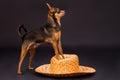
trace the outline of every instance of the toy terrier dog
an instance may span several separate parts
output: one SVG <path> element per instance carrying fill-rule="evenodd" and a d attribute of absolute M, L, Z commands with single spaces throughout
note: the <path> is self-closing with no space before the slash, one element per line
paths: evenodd
<path fill-rule="evenodd" d="M 60 20 L 63 15 L 64 17 L 65 11 L 63 10 L 61 10 L 58 8 L 51 7 L 48 3 L 46 3 L 48 10 L 48 19 L 47 24 L 42 27 L 41 27 L 36 30 L 30 31 L 32 32 L 27 32 L 26 28 L 22 25 L 21 24 L 18 28 L 18 34 L 21 36 L 22 42 L 21 52 L 20 59 L 18 66 L 18 72 L 16 73 L 21 74 L 22 74 L 21 70 L 21 66 L 24 59 L 27 53 L 30 52 L 29 62 L 28 67 L 30 69 L 34 69 L 31 67 L 33 58 L 35 54 L 35 48 L 40 45 L 46 43 L 50 43 L 52 46 L 54 50 L 55 54 L 55 55 L 57 59 L 64 58 L 63 53 L 61 42 L 61 25 Z"/>

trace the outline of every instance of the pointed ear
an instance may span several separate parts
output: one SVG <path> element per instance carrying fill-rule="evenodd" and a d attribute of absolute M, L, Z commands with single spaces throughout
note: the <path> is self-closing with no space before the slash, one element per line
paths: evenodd
<path fill-rule="evenodd" d="M 52 8 L 47 2 L 46 4 L 49 10 L 53 9 Z"/>

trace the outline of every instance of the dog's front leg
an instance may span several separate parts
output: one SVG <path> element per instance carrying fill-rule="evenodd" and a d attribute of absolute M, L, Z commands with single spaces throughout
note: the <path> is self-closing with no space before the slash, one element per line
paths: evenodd
<path fill-rule="evenodd" d="M 61 39 L 61 32 L 62 31 L 58 32 L 58 36 L 57 45 L 59 53 L 62 57 L 63 58 L 64 58 L 62 46 Z"/>
<path fill-rule="evenodd" d="M 55 57 L 58 59 L 60 59 L 58 48 L 58 46 L 57 41 L 53 41 L 52 44 L 55 54 Z"/>
<path fill-rule="evenodd" d="M 59 38 L 58 43 L 58 47 L 59 53 L 62 57 L 63 58 L 64 58 L 62 46 L 61 40 Z"/>

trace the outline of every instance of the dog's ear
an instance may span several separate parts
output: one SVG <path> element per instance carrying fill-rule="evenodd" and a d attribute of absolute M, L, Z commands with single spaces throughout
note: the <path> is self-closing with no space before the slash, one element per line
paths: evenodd
<path fill-rule="evenodd" d="M 46 4 L 47 6 L 50 11 L 52 10 L 52 8 L 47 2 Z"/>

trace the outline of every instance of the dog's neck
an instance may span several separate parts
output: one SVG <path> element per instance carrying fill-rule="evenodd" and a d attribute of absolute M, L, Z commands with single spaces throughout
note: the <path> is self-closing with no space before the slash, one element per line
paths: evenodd
<path fill-rule="evenodd" d="M 61 25 L 60 21 L 55 18 L 56 17 L 50 17 L 52 16 L 48 15 L 48 24 L 49 24 L 53 27 L 61 27 Z"/>

